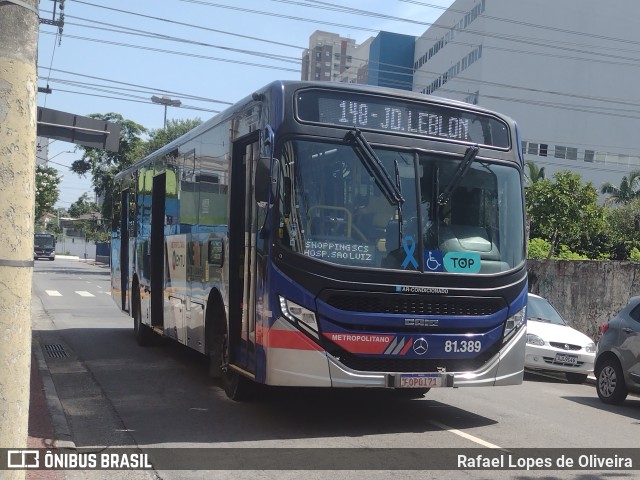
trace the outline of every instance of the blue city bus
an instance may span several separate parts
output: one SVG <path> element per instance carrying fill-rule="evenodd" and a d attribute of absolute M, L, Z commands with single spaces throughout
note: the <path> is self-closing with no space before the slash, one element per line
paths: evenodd
<path fill-rule="evenodd" d="M 516 124 L 508 117 L 468 104 L 405 91 L 350 84 L 275 81 L 118 174 L 115 179 L 111 266 L 113 299 L 132 318 L 138 344 L 148 344 L 157 334 L 172 339 L 207 356 L 211 375 L 220 379 L 229 398 L 241 399 L 255 392 L 256 384 L 303 387 L 364 387 L 392 389 L 400 394 L 421 394 L 433 387 L 492 386 L 521 384 L 523 376 L 527 287 L 523 167 Z"/>

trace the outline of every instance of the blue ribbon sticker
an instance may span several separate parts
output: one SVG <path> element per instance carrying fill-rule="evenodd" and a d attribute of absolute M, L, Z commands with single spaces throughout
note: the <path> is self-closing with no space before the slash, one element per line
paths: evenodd
<path fill-rule="evenodd" d="M 419 266 L 417 261 L 414 256 L 414 253 L 416 249 L 416 245 L 414 239 L 410 236 L 405 236 L 402 241 L 402 245 L 403 249 L 406 254 L 406 257 L 402 264 L 402 268 L 406 269 L 410 262 L 416 270 Z"/>

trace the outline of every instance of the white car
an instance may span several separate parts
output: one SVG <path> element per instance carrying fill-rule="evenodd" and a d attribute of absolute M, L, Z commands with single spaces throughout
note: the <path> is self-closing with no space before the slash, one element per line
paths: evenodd
<path fill-rule="evenodd" d="M 585 381 L 594 368 L 596 346 L 592 339 L 580 332 L 570 327 L 546 299 L 533 294 L 528 294 L 527 317 L 527 340 L 525 358 L 525 368 L 539 370 L 555 371 L 564 373 L 568 382 L 579 384 Z"/>

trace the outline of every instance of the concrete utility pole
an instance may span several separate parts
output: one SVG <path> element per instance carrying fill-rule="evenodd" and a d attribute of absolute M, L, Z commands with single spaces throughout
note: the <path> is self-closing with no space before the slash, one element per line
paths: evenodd
<path fill-rule="evenodd" d="M 24 448 L 27 444 L 31 350 L 31 295 L 33 260 L 37 97 L 37 47 L 39 23 L 38 0 L 0 0 L 0 448 Z M 9 470 L 2 473 L 2 479 L 23 479 L 24 471 Z"/>

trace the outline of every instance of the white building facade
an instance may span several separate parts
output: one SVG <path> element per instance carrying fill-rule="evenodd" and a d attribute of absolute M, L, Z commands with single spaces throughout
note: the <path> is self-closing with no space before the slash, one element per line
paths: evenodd
<path fill-rule="evenodd" d="M 544 166 L 547 179 L 560 170 L 568 169 L 580 174 L 584 182 L 591 181 L 598 190 L 605 181 L 618 186 L 623 176 L 640 168 L 640 48 L 640 31 L 637 26 L 640 15 L 640 3 L 636 0 L 619 0 L 615 2 L 597 2 L 593 0 L 537 0 L 530 2 L 511 0 L 458 0 L 416 41 L 413 86 L 414 91 L 465 101 L 509 115 L 518 122 L 526 160 L 533 160 L 539 168 Z"/>

